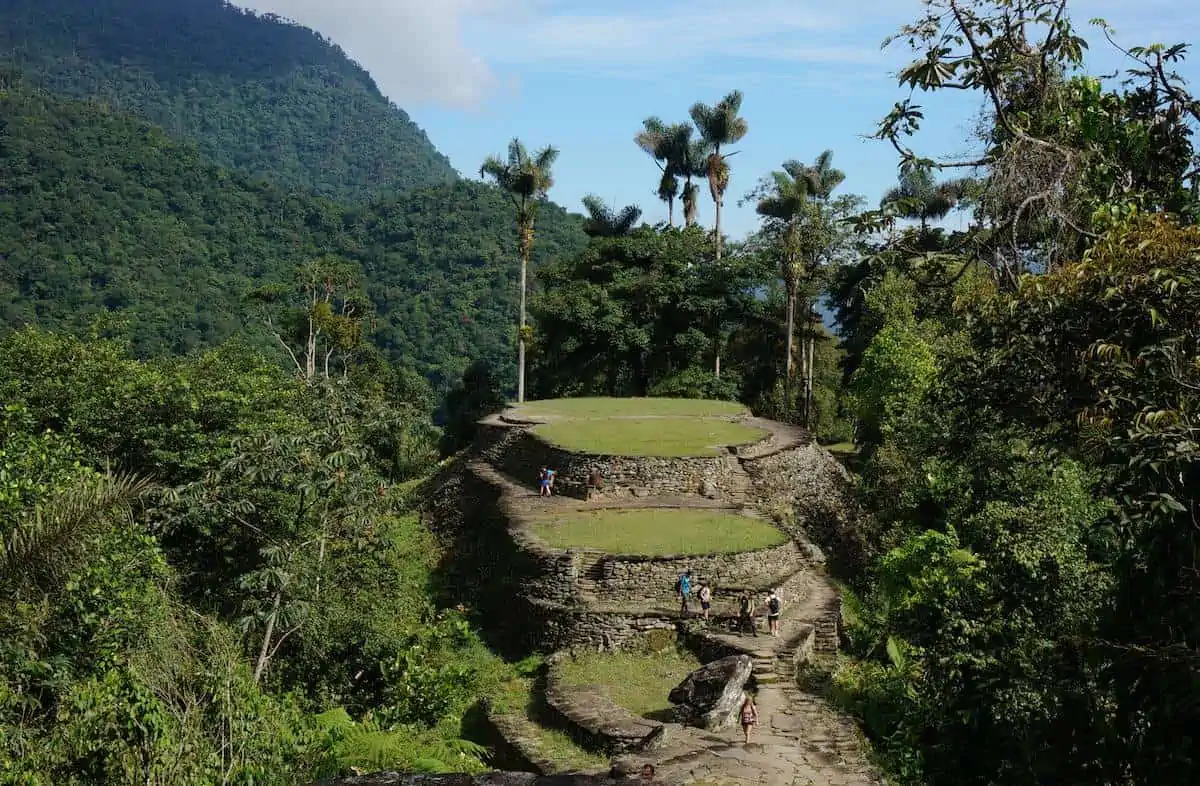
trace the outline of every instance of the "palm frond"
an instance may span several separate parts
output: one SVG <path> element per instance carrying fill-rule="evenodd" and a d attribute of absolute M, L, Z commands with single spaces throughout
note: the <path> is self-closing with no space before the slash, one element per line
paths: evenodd
<path fill-rule="evenodd" d="M 29 513 L 17 520 L 16 525 L 4 538 L 0 552 L 0 585 L 17 590 L 36 589 L 49 593 L 78 563 L 84 541 L 93 533 L 100 531 L 118 519 L 130 517 L 132 505 L 155 486 L 150 480 L 130 474 L 105 475 L 84 478 L 36 506 Z"/>

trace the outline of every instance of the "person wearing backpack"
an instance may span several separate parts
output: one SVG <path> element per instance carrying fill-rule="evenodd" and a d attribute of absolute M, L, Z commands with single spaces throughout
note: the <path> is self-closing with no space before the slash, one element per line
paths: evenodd
<path fill-rule="evenodd" d="M 689 597 L 691 589 L 691 573 L 689 569 L 679 576 L 676 585 L 676 591 L 681 604 L 680 609 L 680 614 L 685 617 L 689 615 Z"/>
<path fill-rule="evenodd" d="M 767 605 L 769 628 L 771 636 L 779 637 L 780 628 L 780 618 L 782 603 L 775 590 L 772 589 L 767 599 Z"/>

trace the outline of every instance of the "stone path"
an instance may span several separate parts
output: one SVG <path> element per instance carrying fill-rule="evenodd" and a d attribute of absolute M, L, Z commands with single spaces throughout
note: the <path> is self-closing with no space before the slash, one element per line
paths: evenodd
<path fill-rule="evenodd" d="M 795 681 L 796 650 L 825 612 L 834 590 L 820 577 L 807 600 L 782 616 L 780 637 L 744 636 L 715 632 L 706 634 L 709 638 L 750 655 L 754 660 L 754 678 L 758 686 L 756 698 L 760 721 L 748 744 L 743 743 L 739 727 L 714 733 L 671 725 L 663 748 L 640 756 L 653 761 L 664 782 L 701 786 L 865 786 L 883 783 L 864 756 L 858 732 L 853 723 L 830 708 L 821 699 L 801 691 Z"/>

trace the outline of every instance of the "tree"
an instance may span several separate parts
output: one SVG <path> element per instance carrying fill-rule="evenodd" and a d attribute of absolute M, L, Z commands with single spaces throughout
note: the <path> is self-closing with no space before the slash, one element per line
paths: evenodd
<path fill-rule="evenodd" d="M 486 159 L 480 169 L 480 177 L 489 177 L 510 196 L 515 208 L 521 270 L 520 275 L 520 309 L 518 339 L 518 402 L 524 402 L 525 390 L 527 329 L 526 324 L 527 274 L 529 259 L 534 240 L 534 225 L 539 205 L 553 184 L 551 169 L 558 155 L 558 150 L 548 145 L 531 157 L 519 139 L 514 138 L 509 144 L 507 160 L 503 161 L 494 156 Z"/>
<path fill-rule="evenodd" d="M 443 404 L 444 422 L 440 450 L 443 455 L 449 455 L 471 444 L 475 437 L 477 423 L 480 419 L 503 409 L 505 402 L 502 387 L 494 370 L 488 362 L 480 360 L 474 363 L 465 370 L 459 383 L 447 393 Z"/>
<path fill-rule="evenodd" d="M 661 381 L 699 368 L 710 342 L 697 325 L 711 320 L 738 321 L 761 281 L 751 281 L 740 266 L 718 268 L 704 263 L 711 259 L 711 247 L 699 228 L 659 229 L 642 226 L 626 236 L 595 239 L 580 256 L 545 266 L 538 272 L 542 290 L 533 304 L 541 336 L 538 355 L 538 385 L 543 395 L 646 395 Z"/>
<path fill-rule="evenodd" d="M 642 213 L 641 209 L 635 205 L 627 205 L 619 211 L 614 210 L 603 203 L 599 197 L 589 194 L 581 199 L 588 214 L 583 231 L 591 237 L 615 237 L 628 234 L 638 222 Z"/>
<path fill-rule="evenodd" d="M 922 234 L 927 231 L 929 222 L 941 220 L 959 205 L 973 181 L 966 179 L 958 179 L 937 183 L 928 169 L 914 168 L 902 173 L 898 185 L 887 192 L 881 200 L 881 209 L 892 210 L 901 218 L 919 221 Z"/>
<path fill-rule="evenodd" d="M 1124 96 L 1102 92 L 1099 80 L 1077 75 L 1087 43 L 1070 24 L 1066 0 L 931 0 L 923 17 L 889 40 L 904 39 L 919 57 L 897 75 L 901 86 L 928 91 L 948 90 L 980 93 L 988 108 L 977 137 L 985 148 L 981 156 L 937 160 L 921 156 L 904 140 L 917 132 L 925 112 L 910 98 L 897 103 L 880 123 L 875 137 L 888 140 L 901 155 L 901 173 L 914 169 L 978 169 L 985 175 L 978 201 L 973 255 L 990 266 L 998 282 L 1012 291 L 1025 272 L 1045 272 L 1079 256 L 1105 228 L 1095 223 L 1113 203 L 1194 213 L 1200 162 L 1188 141 L 1200 120 L 1200 107 L 1184 88 L 1182 78 L 1166 69 L 1185 55 L 1186 45 L 1120 49 L 1134 60 Z"/>
<path fill-rule="evenodd" d="M 767 229 L 780 250 L 780 272 L 787 292 L 785 322 L 785 390 L 790 403 L 793 356 L 793 339 L 797 304 L 802 284 L 813 281 L 822 259 L 830 252 L 838 237 L 835 225 L 838 219 L 829 203 L 832 192 L 845 178 L 844 173 L 832 167 L 832 151 L 824 151 L 810 167 L 793 160 L 784 163 L 782 172 L 773 172 L 769 182 L 758 189 L 757 212 L 767 220 Z M 803 307 L 804 338 L 801 345 L 801 366 L 804 395 L 801 409 L 807 426 L 811 418 L 816 333 L 811 298 Z"/>
<path fill-rule="evenodd" d="M 263 322 L 294 364 L 298 377 L 311 385 L 319 375 L 327 381 L 330 377 L 330 362 L 336 355 L 341 362 L 343 377 L 347 373 L 351 355 L 363 343 L 364 327 L 371 312 L 370 304 L 359 284 L 360 271 L 351 263 L 332 257 L 324 257 L 296 269 L 294 286 L 268 285 L 251 292 L 250 299 L 261 305 Z"/>
<path fill-rule="evenodd" d="M 668 207 L 668 225 L 673 227 L 674 213 L 674 202 L 679 193 L 680 185 L 676 166 L 677 160 L 673 146 L 675 140 L 674 127 L 667 127 L 658 117 L 650 117 L 643 121 L 643 130 L 637 133 L 634 138 L 635 144 L 654 159 L 661 172 L 660 179 L 656 194 Z"/>
<path fill-rule="evenodd" d="M 698 102 L 690 109 L 690 115 L 703 140 L 710 149 L 706 161 L 706 172 L 715 208 L 715 256 L 719 262 L 722 252 L 721 215 L 724 195 L 729 182 L 730 170 L 727 160 L 733 153 L 721 153 L 722 146 L 736 143 L 744 137 L 748 130 L 746 120 L 738 116 L 742 100 L 742 92 L 734 90 L 712 107 Z"/>

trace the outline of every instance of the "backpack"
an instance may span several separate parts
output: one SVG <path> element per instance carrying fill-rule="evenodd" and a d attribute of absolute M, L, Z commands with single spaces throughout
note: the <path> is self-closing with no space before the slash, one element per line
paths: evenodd
<path fill-rule="evenodd" d="M 781 604 L 778 597 L 773 597 L 769 599 L 768 605 L 769 609 L 772 614 L 778 614 L 780 611 Z"/>

